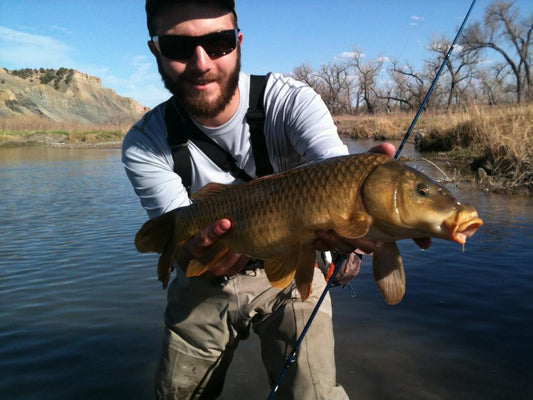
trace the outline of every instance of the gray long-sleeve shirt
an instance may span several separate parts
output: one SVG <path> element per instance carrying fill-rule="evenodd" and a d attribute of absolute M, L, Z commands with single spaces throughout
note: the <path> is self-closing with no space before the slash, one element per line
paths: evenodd
<path fill-rule="evenodd" d="M 303 162 L 325 159 L 333 156 L 347 154 L 347 149 L 338 136 L 336 127 L 326 106 L 318 94 L 308 86 L 280 74 L 270 74 L 264 96 L 265 116 L 264 131 L 269 157 L 275 172 L 279 172 L 293 167 Z M 149 217 L 153 218 L 176 208 L 190 204 L 189 198 L 180 178 L 173 170 L 174 164 L 170 148 L 167 141 L 167 132 L 165 124 L 165 102 L 149 112 L 127 132 L 122 147 L 122 160 L 127 174 Z M 249 103 L 250 75 L 241 72 L 239 79 L 240 102 L 237 110 L 230 120 L 221 126 L 214 128 L 198 125 L 203 132 L 233 155 L 238 166 L 255 178 L 255 163 L 251 147 L 249 128 L 245 118 Z M 192 161 L 192 193 L 210 182 L 230 184 L 238 182 L 232 175 L 220 169 L 199 149 L 190 141 L 188 145 Z"/>

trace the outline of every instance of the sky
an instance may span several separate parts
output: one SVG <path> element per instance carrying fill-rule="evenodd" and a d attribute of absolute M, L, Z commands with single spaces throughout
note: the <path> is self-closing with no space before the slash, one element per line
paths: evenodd
<path fill-rule="evenodd" d="M 444 35 L 452 41 L 470 5 L 471 0 L 284 0 L 236 0 L 239 25 L 244 36 L 242 52 L 242 71 L 258 74 L 270 72 L 291 73 L 295 67 L 305 63 L 316 69 L 324 64 L 337 62 L 356 47 L 369 60 L 381 57 L 406 61 L 415 66 L 421 66 L 431 55 L 427 47 L 433 35 Z M 101 78 L 102 85 L 112 89 L 120 95 L 133 98 L 141 104 L 152 108 L 169 97 L 157 71 L 155 60 L 149 51 L 143 0 L 0 0 L 0 67 L 9 69 L 32 68 L 72 68 Z M 468 22 L 480 21 L 491 0 L 478 0 Z M 533 11 L 533 0 L 514 0 L 522 15 L 531 15 Z"/>

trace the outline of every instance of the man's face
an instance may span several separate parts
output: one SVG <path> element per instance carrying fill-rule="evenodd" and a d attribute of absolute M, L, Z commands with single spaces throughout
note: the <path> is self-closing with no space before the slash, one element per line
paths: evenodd
<path fill-rule="evenodd" d="M 230 53 L 220 57 L 212 59 L 200 45 L 196 47 L 191 57 L 186 60 L 174 60 L 161 55 L 150 41 L 150 48 L 156 57 L 160 74 L 168 90 L 175 95 L 177 99 L 184 108 L 195 117 L 204 118 L 211 118 L 223 111 L 233 98 L 237 89 L 240 66 L 240 46 L 243 34 L 239 33 L 237 48 Z M 156 18 L 158 35 L 174 35 L 199 36 L 235 28 L 233 18 L 230 12 L 194 5 L 173 6 Z"/>

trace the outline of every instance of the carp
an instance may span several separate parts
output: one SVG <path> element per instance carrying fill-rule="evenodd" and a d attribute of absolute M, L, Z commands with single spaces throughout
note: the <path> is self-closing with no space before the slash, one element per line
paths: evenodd
<path fill-rule="evenodd" d="M 146 222 L 136 234 L 135 244 L 138 251 L 161 253 L 158 264 L 158 276 L 165 288 L 180 248 L 189 238 L 219 219 L 226 218 L 231 221 L 231 230 L 212 245 L 205 259 L 192 260 L 188 266 L 183 266 L 187 276 L 197 276 L 203 273 L 224 254 L 231 250 L 263 261 L 264 268 L 271 285 L 276 288 L 285 288 L 294 280 L 303 301 L 309 296 L 315 263 L 315 249 L 313 245 L 318 230 L 333 230 L 343 237 L 356 239 L 364 237 L 378 242 L 373 254 L 373 275 L 386 303 L 393 304 L 400 302 L 405 292 L 405 273 L 396 241 L 409 238 L 442 238 L 464 245 L 467 238 L 473 235 L 482 224 L 475 208 L 457 201 L 448 190 L 422 173 L 383 154 L 365 153 L 335 157 L 301 166 L 284 172 L 263 177 L 244 184 L 227 185 L 210 183 L 191 196 L 192 204 L 169 212 Z"/>

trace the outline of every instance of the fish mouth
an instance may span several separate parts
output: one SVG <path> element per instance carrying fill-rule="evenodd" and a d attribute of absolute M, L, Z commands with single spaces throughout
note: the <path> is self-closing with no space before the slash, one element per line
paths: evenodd
<path fill-rule="evenodd" d="M 460 210 L 455 216 L 444 221 L 442 227 L 448 239 L 449 239 L 459 244 L 465 244 L 467 238 L 471 237 L 483 224 L 483 220 L 478 217 L 476 210 Z"/>

